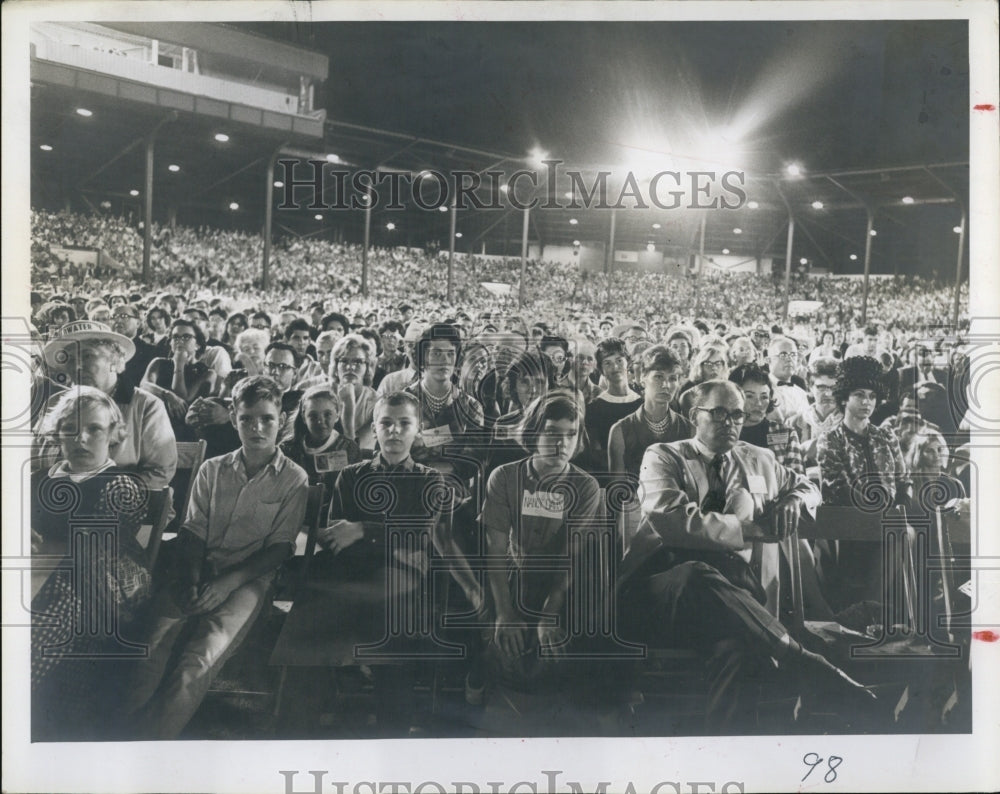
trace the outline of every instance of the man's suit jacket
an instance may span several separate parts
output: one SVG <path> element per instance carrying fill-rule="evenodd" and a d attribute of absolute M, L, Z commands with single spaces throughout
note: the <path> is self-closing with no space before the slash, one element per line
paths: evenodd
<path fill-rule="evenodd" d="M 677 550 L 686 559 L 696 558 L 701 552 L 709 559 L 718 557 L 719 553 L 735 553 L 747 560 L 753 545 L 743 537 L 744 522 L 736 515 L 717 512 L 702 512 L 700 505 L 709 491 L 709 482 L 705 464 L 692 440 L 650 445 L 645 454 L 640 471 L 641 522 L 623 562 L 618 582 L 623 585 L 648 560 L 662 550 Z M 731 452 L 731 464 L 737 467 L 736 474 L 727 478 L 731 483 L 735 479 L 753 500 L 753 514 L 755 521 L 778 499 L 791 494 L 801 497 L 805 506 L 813 516 L 821 501 L 821 493 L 810 480 L 779 464 L 771 451 L 739 441 Z M 761 578 L 769 611 L 777 616 L 778 580 L 778 543 L 761 543 Z"/>
<path fill-rule="evenodd" d="M 907 392 L 917 383 L 924 379 L 918 370 L 918 366 L 910 365 L 912 366 L 903 367 L 898 370 L 900 395 Z M 947 388 L 949 383 L 948 372 L 945 368 L 932 367 L 932 372 L 934 380 L 939 384 Z"/>

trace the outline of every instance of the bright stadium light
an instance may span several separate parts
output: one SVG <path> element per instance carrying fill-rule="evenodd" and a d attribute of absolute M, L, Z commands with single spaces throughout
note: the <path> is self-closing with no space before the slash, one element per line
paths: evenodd
<path fill-rule="evenodd" d="M 314 215 L 314 219 L 318 221 L 322 221 L 323 219 L 323 215 L 318 213 Z"/>
<path fill-rule="evenodd" d="M 42 144 L 38 147 L 43 151 L 47 151 L 46 152 L 54 150 L 52 146 L 47 144 Z"/>
<path fill-rule="evenodd" d="M 785 170 L 787 176 L 793 178 L 799 178 L 802 174 L 802 167 L 797 163 L 790 163 L 786 165 Z"/>
<path fill-rule="evenodd" d="M 129 191 L 129 195 L 133 197 L 136 197 L 140 195 L 140 191 L 136 189 L 132 189 Z"/>
<path fill-rule="evenodd" d="M 544 167 L 544 160 L 548 159 L 549 154 L 536 145 L 529 153 L 529 163 L 537 169 Z"/>
<path fill-rule="evenodd" d="M 858 258 L 859 257 L 855 254 L 851 254 L 848 258 L 852 261 L 856 261 Z"/>
<path fill-rule="evenodd" d="M 817 200 L 813 201 L 811 205 L 814 210 L 820 210 L 824 208 L 824 202 Z"/>
<path fill-rule="evenodd" d="M 652 227 L 654 230 L 658 230 L 662 228 L 660 223 L 654 223 L 653 222 Z"/>
<path fill-rule="evenodd" d="M 233 201 L 228 205 L 230 210 L 234 211 L 238 210 L 240 205 L 237 202 Z"/>
<path fill-rule="evenodd" d="M 752 200 L 747 203 L 747 207 L 750 209 L 755 209 L 759 208 L 759 204 L 756 200 Z"/>
<path fill-rule="evenodd" d="M 903 204 L 913 204 L 915 200 L 912 196 L 904 196 L 901 200 Z"/>
<path fill-rule="evenodd" d="M 222 133 L 217 133 L 213 136 L 216 141 L 224 143 L 230 140 L 228 134 Z"/>
<path fill-rule="evenodd" d="M 579 247 L 581 244 L 580 240 L 574 240 L 573 242 L 573 246 Z"/>
<path fill-rule="evenodd" d="M 180 171 L 180 166 L 176 164 L 171 164 L 169 165 L 168 166 L 168 170 L 175 173 Z"/>
<path fill-rule="evenodd" d="M 733 227 L 733 233 L 738 235 L 742 234 L 743 230 L 739 227 L 735 227 L 734 229 Z"/>
<path fill-rule="evenodd" d="M 464 235 L 460 232 L 456 232 L 455 235 L 456 239 L 464 237 L 462 236 Z"/>
<path fill-rule="evenodd" d="M 336 154 L 331 153 L 326 155 L 326 160 L 331 163 L 340 163 L 340 157 Z"/>
<path fill-rule="evenodd" d="M 872 229 L 870 233 L 871 236 L 874 237 L 878 235 L 877 230 L 873 229 Z"/>
<path fill-rule="evenodd" d="M 569 221 L 570 226 L 571 225 L 578 225 L 579 221 L 575 218 L 571 218 Z"/>
<path fill-rule="evenodd" d="M 446 212 L 448 211 L 448 207 L 442 205 L 438 208 L 440 212 Z"/>
<path fill-rule="evenodd" d="M 276 180 L 273 184 L 274 187 L 279 189 L 284 187 L 284 183 L 280 180 Z"/>
<path fill-rule="evenodd" d="M 726 248 L 724 248 L 723 247 L 722 252 L 724 255 L 728 255 L 730 253 L 730 249 Z"/>
<path fill-rule="evenodd" d="M 805 265 L 808 263 L 808 259 L 803 257 L 804 258 L 800 258 L 799 262 L 801 265 Z"/>
<path fill-rule="evenodd" d="M 386 229 L 390 231 L 391 231 L 395 230 L 396 226 L 393 222 L 388 222 L 386 225 Z"/>
<path fill-rule="evenodd" d="M 646 250 L 649 252 L 655 252 L 656 248 L 655 249 L 655 245 L 653 242 L 649 242 L 646 246 Z"/>
<path fill-rule="evenodd" d="M 508 192 L 509 188 L 508 184 L 505 183 L 499 186 L 501 187 L 499 188 L 501 192 L 506 194 Z"/>
<path fill-rule="evenodd" d="M 94 114 L 92 111 L 86 108 L 82 107 L 78 107 L 75 112 L 79 115 L 83 117 L 90 117 Z"/>
<path fill-rule="evenodd" d="M 954 227 L 953 228 L 953 232 L 957 234 L 959 234 L 963 231 L 961 226 L 956 226 Z"/>

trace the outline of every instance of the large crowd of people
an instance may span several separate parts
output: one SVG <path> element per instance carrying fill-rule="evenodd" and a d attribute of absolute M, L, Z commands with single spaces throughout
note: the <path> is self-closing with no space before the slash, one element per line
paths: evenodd
<path fill-rule="evenodd" d="M 80 528 L 66 518 L 66 491 L 89 516 L 120 515 L 118 550 L 96 553 L 92 568 L 109 586 L 88 590 L 55 573 L 40 586 L 34 606 L 49 618 L 33 632 L 32 673 L 36 737 L 180 737 L 220 668 L 265 604 L 278 571 L 290 570 L 311 486 L 322 486 L 322 509 L 308 574 L 326 581 L 360 612 L 413 611 L 390 616 L 405 626 L 424 626 L 442 605 L 478 620 L 451 639 L 466 644 L 465 695 L 475 706 L 499 687 L 565 688 L 567 698 L 592 689 L 594 670 L 579 660 L 607 659 L 606 636 L 578 630 L 577 610 L 594 599 L 593 559 L 582 537 L 614 511 L 621 517 L 606 565 L 616 586 L 598 597 L 615 608 L 615 641 L 694 649 L 705 658 L 709 693 L 705 729 L 727 733 L 754 732 L 756 682 L 783 670 L 787 686 L 869 717 L 872 731 L 893 711 L 845 666 L 794 633 L 790 576 L 802 586 L 805 616 L 839 624 L 855 639 L 882 636 L 892 588 L 879 579 L 881 544 L 806 542 L 795 533 L 824 504 L 871 510 L 876 486 L 887 510 L 926 510 L 929 492 L 952 514 L 968 510 L 967 404 L 970 364 L 958 329 L 945 327 L 951 292 L 914 277 L 872 281 L 867 325 L 860 325 L 858 281 L 796 278 L 793 298 L 823 301 L 819 314 L 782 321 L 783 287 L 755 275 L 587 274 L 557 263 L 531 263 L 525 307 L 485 293 L 479 280 L 517 282 L 511 263 L 461 257 L 453 303 L 445 301 L 445 259 L 403 248 L 373 251 L 368 296 L 361 296 L 358 248 L 319 240 L 287 239 L 275 247 L 271 290 L 256 282 L 260 237 L 210 229 L 156 228 L 152 286 L 127 273 L 97 274 L 56 260 L 50 246 L 104 246 L 128 268 L 141 256 L 141 235 L 118 218 L 37 212 L 33 216 L 32 320 L 39 339 L 32 384 L 35 439 L 32 527 L 39 554 L 78 554 Z M 177 536 L 151 571 L 138 515 L 149 494 L 177 486 L 177 442 L 205 440 L 208 460 L 191 477 L 189 507 L 176 518 Z M 87 610 L 135 619 L 103 640 L 133 637 L 151 650 L 110 685 L 93 669 L 101 638 L 72 631 L 73 617 Z M 386 736 L 412 719 L 406 664 L 376 667 Z M 423 601 L 442 562 L 448 572 L 449 599 Z M 602 696 L 631 691 L 626 662 Z M 402 659 L 426 637 L 402 633 L 393 649 Z"/>

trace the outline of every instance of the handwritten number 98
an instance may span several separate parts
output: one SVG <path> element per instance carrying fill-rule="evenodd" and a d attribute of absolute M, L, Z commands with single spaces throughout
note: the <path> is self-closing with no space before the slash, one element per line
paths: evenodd
<path fill-rule="evenodd" d="M 843 760 L 840 756 L 831 755 L 828 759 L 824 759 L 814 752 L 809 752 L 802 759 L 804 764 L 810 767 L 809 770 L 800 782 L 804 782 L 812 773 L 818 765 L 822 764 L 826 760 L 828 765 L 828 769 L 824 775 L 824 782 L 831 783 L 837 779 L 837 769 Z"/>

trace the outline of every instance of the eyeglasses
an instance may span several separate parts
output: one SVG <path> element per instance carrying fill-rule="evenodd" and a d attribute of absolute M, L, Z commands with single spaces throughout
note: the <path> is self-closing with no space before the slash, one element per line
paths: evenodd
<path fill-rule="evenodd" d="M 719 424 L 723 424 L 728 419 L 732 421 L 735 426 L 744 423 L 747 414 L 741 410 L 729 411 L 722 407 L 707 408 L 696 406 L 695 409 L 709 413 L 713 421 Z"/>
<path fill-rule="evenodd" d="M 277 362 L 267 362 L 266 366 L 270 372 L 275 373 L 283 374 L 288 371 L 295 370 L 294 366 Z"/>
<path fill-rule="evenodd" d="M 348 359 L 340 358 L 342 359 L 337 359 L 337 363 L 343 366 L 348 367 L 360 367 L 365 366 L 367 362 L 365 359 L 357 358 Z"/>
<path fill-rule="evenodd" d="M 171 341 L 176 340 L 186 342 L 196 339 L 196 336 L 192 334 L 175 334 L 170 337 Z"/>
<path fill-rule="evenodd" d="M 702 363 L 702 366 L 709 367 L 716 369 L 720 368 L 725 366 L 725 362 L 720 360 L 714 361 L 706 361 Z"/>
<path fill-rule="evenodd" d="M 820 384 L 813 384 L 812 388 L 819 392 L 831 392 L 834 390 L 834 386 L 830 385 Z"/>
<path fill-rule="evenodd" d="M 784 351 L 782 352 L 773 354 L 773 357 L 786 361 L 796 360 L 799 355 L 797 351 Z"/>

